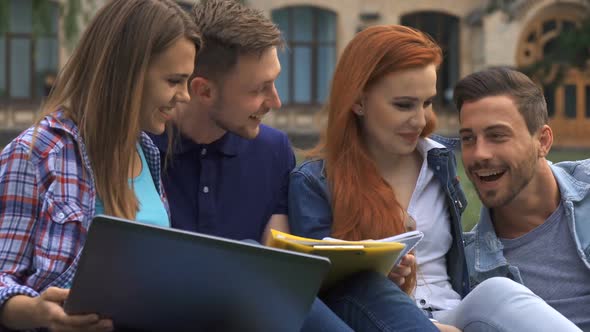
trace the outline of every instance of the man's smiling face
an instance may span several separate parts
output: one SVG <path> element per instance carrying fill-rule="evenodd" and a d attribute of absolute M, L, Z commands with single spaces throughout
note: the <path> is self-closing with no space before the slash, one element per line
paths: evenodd
<path fill-rule="evenodd" d="M 489 96 L 475 101 L 465 102 L 462 107 L 460 114 L 461 127 L 460 132 L 462 148 L 462 159 L 467 175 L 474 185 L 483 204 L 489 208 L 495 208 L 507 205 L 515 199 L 527 186 L 535 176 L 537 164 L 539 159 L 538 154 L 537 134 L 531 135 L 528 130 L 524 119 L 513 100 L 508 95 Z"/>

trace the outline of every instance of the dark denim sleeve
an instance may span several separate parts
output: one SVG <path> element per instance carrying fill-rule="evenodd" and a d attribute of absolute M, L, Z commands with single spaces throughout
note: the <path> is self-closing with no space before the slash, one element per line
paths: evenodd
<path fill-rule="evenodd" d="M 320 182 L 321 180 L 297 170 L 291 173 L 289 188 L 288 203 L 288 208 L 289 224 L 292 234 L 312 238 L 321 239 L 331 234 L 332 216 L 331 209 L 331 205 L 325 189 L 325 184 Z"/>

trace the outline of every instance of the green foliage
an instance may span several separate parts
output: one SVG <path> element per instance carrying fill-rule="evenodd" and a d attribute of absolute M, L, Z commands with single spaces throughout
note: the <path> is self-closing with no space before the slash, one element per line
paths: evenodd
<path fill-rule="evenodd" d="M 10 13 L 9 0 L 0 0 L 0 34 L 5 33 L 9 28 L 9 23 Z"/>
<path fill-rule="evenodd" d="M 32 17 L 33 31 L 34 36 L 41 36 L 47 33 L 52 30 L 51 24 L 53 23 L 52 16 L 52 7 L 48 0 L 32 0 L 32 11 L 33 19 Z"/>
<path fill-rule="evenodd" d="M 70 48 L 77 40 L 80 30 L 78 18 L 82 13 L 81 0 L 68 0 L 64 5 L 60 5 L 61 12 L 64 22 L 64 36 L 67 43 Z M 51 15 L 54 15 L 53 8 L 55 2 L 48 0 L 32 0 L 32 12 L 33 34 L 36 36 L 41 36 L 52 30 L 51 25 L 55 23 Z M 10 0 L 0 0 L 0 34 L 7 32 L 10 28 L 10 21 L 11 17 L 10 8 Z"/>
<path fill-rule="evenodd" d="M 566 31 L 562 31 L 558 37 L 552 42 L 552 47 L 545 50 L 543 59 L 525 67 L 518 68 L 529 76 L 538 78 L 542 80 L 544 85 L 549 87 L 559 85 L 570 68 L 576 68 L 582 71 L 589 69 L 590 63 L 590 17 L 586 17 L 581 26 L 573 30 Z M 485 8 L 485 12 L 489 14 L 496 11 L 500 11 L 507 15 L 509 21 L 514 19 L 515 12 L 522 4 L 523 0 L 489 0 Z M 590 0 L 584 0 L 589 6 Z"/>
<path fill-rule="evenodd" d="M 80 0 L 68 0 L 66 8 L 63 8 L 64 12 L 62 12 L 64 21 L 64 33 L 65 39 L 67 43 L 70 48 L 74 45 L 77 40 L 79 33 L 80 29 L 78 19 L 78 17 L 81 11 L 81 7 Z"/>
<path fill-rule="evenodd" d="M 590 17 L 587 17 L 583 22 L 580 28 L 570 31 L 563 32 L 558 38 L 559 50 L 556 50 L 552 56 L 558 60 L 559 58 L 558 54 L 562 54 L 561 59 L 562 60 L 571 65 L 580 69 L 585 69 L 588 64 L 587 62 L 590 58 Z"/>
<path fill-rule="evenodd" d="M 488 14 L 498 11 L 502 12 L 507 16 L 509 21 L 515 18 L 517 12 L 522 8 L 526 8 L 527 0 L 488 0 L 487 4 L 484 9 L 484 12 Z M 583 0 L 579 2 L 584 2 L 590 6 L 590 0 Z M 554 1 L 558 2 L 559 0 Z"/>
<path fill-rule="evenodd" d="M 576 68 L 583 72 L 588 69 L 590 57 L 590 16 L 582 22 L 581 26 L 572 30 L 562 31 L 559 36 L 552 41 L 553 47 L 544 49 L 544 55 L 543 59 L 520 69 L 530 76 L 537 77 L 541 79 L 545 85 L 552 86 L 560 84 L 569 68 Z"/>

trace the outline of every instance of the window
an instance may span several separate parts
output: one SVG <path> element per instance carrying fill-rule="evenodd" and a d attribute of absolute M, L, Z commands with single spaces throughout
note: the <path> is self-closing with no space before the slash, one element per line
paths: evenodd
<path fill-rule="evenodd" d="M 402 25 L 413 27 L 422 31 L 430 35 L 441 47 L 443 51 L 443 61 L 439 70 L 437 84 L 437 96 L 435 100 L 435 106 L 441 105 L 444 106 L 452 105 L 453 89 L 459 78 L 459 21 L 457 17 L 437 12 L 420 12 L 406 15 L 401 18 Z"/>
<path fill-rule="evenodd" d="M 48 76 L 56 74 L 58 66 L 58 47 L 57 34 L 58 6 L 50 1 L 48 13 L 43 13 L 49 17 L 49 26 L 41 28 L 39 32 L 33 30 L 35 17 L 33 8 L 34 0 L 9 0 L 8 4 L 10 21 L 8 25 L 8 31 L 0 35 L 0 99 L 7 99 L 13 101 L 33 100 L 43 97 L 46 93 L 46 80 Z"/>
<path fill-rule="evenodd" d="M 551 119 L 555 114 L 555 88 L 552 86 L 545 86 L 543 90 L 547 106 L 548 115 Z"/>
<path fill-rule="evenodd" d="M 575 120 L 578 116 L 590 118 L 590 104 L 587 76 L 576 69 L 571 69 L 563 73 L 564 76 L 553 82 L 558 77 L 555 66 L 547 77 L 532 77 L 546 84 L 550 82 L 556 83 L 552 90 L 544 89 L 545 97 L 547 101 L 549 117 L 555 119 Z M 574 15 L 561 14 L 553 15 L 546 18 L 533 21 L 524 32 L 518 51 L 518 60 L 519 66 L 525 68 L 544 58 L 545 54 L 553 54 L 552 63 L 556 64 L 565 60 L 559 51 L 558 36 L 565 31 L 574 30 L 579 24 Z"/>
<path fill-rule="evenodd" d="M 272 20 L 278 25 L 287 44 L 287 49 L 278 55 L 282 66 L 282 71 L 276 82 L 277 90 L 284 104 L 289 105 L 314 105 L 323 103 L 327 99 L 329 92 L 329 87 L 336 61 L 336 14 L 330 11 L 310 6 L 296 6 L 279 9 L 272 12 Z"/>
<path fill-rule="evenodd" d="M 567 118 L 574 119 L 576 118 L 576 107 L 577 103 L 576 92 L 576 85 L 565 85 L 564 89 L 565 105 L 565 115 Z"/>

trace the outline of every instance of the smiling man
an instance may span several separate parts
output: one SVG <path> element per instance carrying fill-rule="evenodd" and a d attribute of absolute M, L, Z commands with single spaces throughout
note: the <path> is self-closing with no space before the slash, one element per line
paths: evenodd
<path fill-rule="evenodd" d="M 192 18 L 197 25 L 204 44 L 195 64 L 195 71 L 189 80 L 190 102 L 186 104 L 175 121 L 175 144 L 169 148 L 166 135 L 151 136 L 160 150 L 163 168 L 162 177 L 171 210 L 171 227 L 238 240 L 250 239 L 263 242 L 272 228 L 288 232 L 287 209 L 288 176 L 295 165 L 295 157 L 286 134 L 260 123 L 266 114 L 282 106 L 274 84 L 281 70 L 277 52 L 284 46 L 279 29 L 259 11 L 245 6 L 234 0 L 204 0 L 196 4 L 191 11 Z M 302 331 L 352 331 L 345 323 L 318 299 L 313 305 L 303 327 Z M 236 277 L 239 278 L 240 267 L 236 265 Z"/>
<path fill-rule="evenodd" d="M 202 34 L 206 49 L 198 58 L 193 75 L 189 81 L 190 99 L 175 122 L 180 134 L 163 175 L 165 188 L 171 202 L 172 227 L 240 240 L 247 239 L 263 241 L 270 227 L 287 231 L 287 205 L 288 174 L 296 163 L 288 138 L 284 133 L 261 124 L 261 120 L 270 111 L 282 107 L 274 83 L 281 70 L 277 52 L 283 44 L 279 31 L 273 23 L 256 11 L 232 1 L 203 1 L 193 8 L 192 15 Z M 167 140 L 161 137 L 155 139 L 164 159 L 168 151 Z"/>
<path fill-rule="evenodd" d="M 495 276 L 508 277 L 525 285 L 584 331 L 590 331 L 590 241 L 590 159 L 553 164 L 545 160 L 553 141 L 552 129 L 548 126 L 547 106 L 541 90 L 524 74 L 507 68 L 494 68 L 468 75 L 456 85 L 454 97 L 460 116 L 463 163 L 468 177 L 474 185 L 484 206 L 478 224 L 465 238 L 471 281 L 476 284 Z"/>

